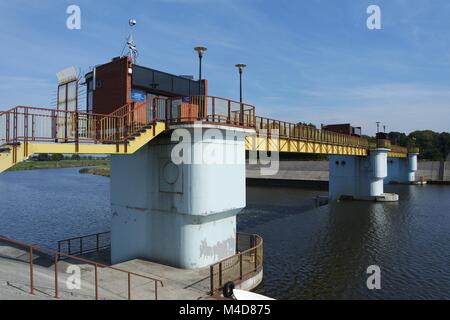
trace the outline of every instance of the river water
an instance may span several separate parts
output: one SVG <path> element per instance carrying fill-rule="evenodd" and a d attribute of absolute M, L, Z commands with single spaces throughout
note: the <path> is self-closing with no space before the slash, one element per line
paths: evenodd
<path fill-rule="evenodd" d="M 298 189 L 248 187 L 247 192 L 248 206 L 238 218 L 238 227 L 241 232 L 258 233 L 263 237 L 265 259 L 264 282 L 256 291 L 280 299 L 450 299 L 450 186 L 388 186 L 386 191 L 399 193 L 402 201 L 394 203 L 339 202 L 315 209 L 313 198 L 324 192 Z M 0 234 L 31 243 L 54 247 L 58 240 L 94 233 L 108 231 L 110 226 L 109 193 L 109 179 L 90 175 L 80 175 L 77 168 L 5 173 L 0 176 Z M 366 283 L 368 278 L 367 267 L 377 265 L 381 270 L 381 290 L 368 290 Z"/>

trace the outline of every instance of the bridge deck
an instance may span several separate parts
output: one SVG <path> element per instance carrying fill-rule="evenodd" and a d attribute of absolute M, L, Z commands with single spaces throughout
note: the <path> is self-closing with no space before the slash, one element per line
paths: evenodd
<path fill-rule="evenodd" d="M 256 116 L 253 106 L 222 98 L 207 96 L 194 96 L 187 100 L 175 99 L 155 99 L 152 106 L 142 103 L 134 103 L 125 106 L 108 115 L 29 107 L 18 107 L 0 114 L 0 173 L 18 162 L 23 161 L 32 155 L 41 153 L 58 154 L 126 154 L 133 153 L 163 132 L 169 130 L 172 125 L 199 121 L 229 126 L 235 126 L 256 129 L 256 136 L 246 138 L 246 150 L 263 151 L 366 156 L 371 148 L 380 147 L 372 144 L 365 138 L 337 133 L 299 124 L 290 123 Z M 384 141 L 382 146 L 391 149 L 389 157 L 407 157 L 408 148 L 394 146 L 388 141 Z"/>

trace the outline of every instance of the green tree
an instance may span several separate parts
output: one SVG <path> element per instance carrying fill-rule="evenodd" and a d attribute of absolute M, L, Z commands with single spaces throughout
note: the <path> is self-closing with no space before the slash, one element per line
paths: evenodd
<path fill-rule="evenodd" d="M 391 132 L 388 134 L 389 140 L 390 140 L 395 144 L 400 146 L 407 147 L 410 143 L 410 139 L 405 133 L 395 132 Z"/>
<path fill-rule="evenodd" d="M 417 131 L 410 133 L 409 137 L 412 143 L 416 146 L 420 148 L 420 154 L 419 159 L 435 160 L 433 161 L 439 160 L 443 160 L 444 157 L 440 150 L 438 143 L 439 143 L 439 134 L 430 130 L 426 130 L 422 131 Z"/>
<path fill-rule="evenodd" d="M 59 161 L 64 160 L 64 156 L 61 154 L 53 154 L 50 159 L 52 160 L 50 161 Z"/>
<path fill-rule="evenodd" d="M 444 132 L 445 133 L 441 133 L 438 137 L 438 146 L 442 156 L 442 160 L 447 160 L 450 155 L 450 133 Z"/>
<path fill-rule="evenodd" d="M 49 155 L 47 154 L 38 154 L 37 159 L 37 161 L 49 161 L 50 159 Z"/>

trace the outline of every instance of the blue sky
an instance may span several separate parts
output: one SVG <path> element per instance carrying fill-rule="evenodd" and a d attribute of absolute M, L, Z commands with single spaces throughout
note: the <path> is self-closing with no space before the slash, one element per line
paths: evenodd
<path fill-rule="evenodd" d="M 244 90 L 244 100 L 257 106 L 257 114 L 294 122 L 331 123 L 349 122 L 362 127 L 364 133 L 373 134 L 376 128 L 375 121 L 381 121 L 389 130 L 408 132 L 418 129 L 450 130 L 450 0 L 339 0 L 168 0 L 124 1 L 0 0 L 0 111 L 18 105 L 49 106 L 56 92 L 56 72 L 73 64 L 85 71 L 92 65 L 103 63 L 121 53 L 129 29 L 127 20 L 132 16 L 138 21 L 135 37 L 140 53 L 139 64 L 177 74 L 197 74 L 198 62 L 192 48 L 197 45 L 204 45 L 208 47 L 204 62 L 204 75 L 210 82 L 210 94 L 237 99 L 239 93 L 236 63 L 246 63 Z M 68 30 L 66 26 L 66 7 L 71 4 L 80 5 L 82 13 L 82 30 Z M 382 13 L 382 30 L 368 30 L 366 26 L 367 15 L 366 10 L 370 4 L 380 5 Z"/>

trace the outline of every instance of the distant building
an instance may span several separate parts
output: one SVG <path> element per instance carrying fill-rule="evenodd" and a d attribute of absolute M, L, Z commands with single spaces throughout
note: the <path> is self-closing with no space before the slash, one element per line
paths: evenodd
<path fill-rule="evenodd" d="M 322 125 L 322 129 L 325 130 L 338 133 L 355 136 L 359 136 L 358 137 L 362 135 L 362 128 L 360 127 L 354 127 L 350 125 L 352 124 L 334 124 L 330 125 Z"/>

